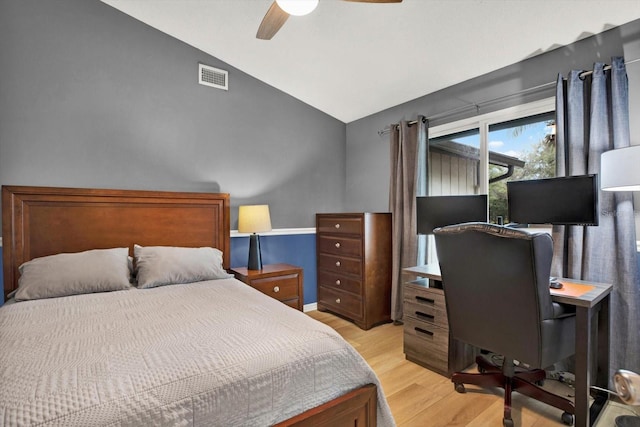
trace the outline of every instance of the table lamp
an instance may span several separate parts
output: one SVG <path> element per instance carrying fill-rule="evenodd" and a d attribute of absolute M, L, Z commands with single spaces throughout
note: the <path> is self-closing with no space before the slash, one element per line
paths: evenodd
<path fill-rule="evenodd" d="M 250 238 L 248 264 L 248 270 L 261 270 L 262 266 L 260 242 L 258 233 L 272 230 L 268 205 L 244 205 L 239 207 L 238 222 L 238 231 L 242 233 L 251 233 Z"/>

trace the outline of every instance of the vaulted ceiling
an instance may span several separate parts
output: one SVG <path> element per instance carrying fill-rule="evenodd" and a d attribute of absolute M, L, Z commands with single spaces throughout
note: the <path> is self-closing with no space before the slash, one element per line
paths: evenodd
<path fill-rule="evenodd" d="M 177 38 L 309 104 L 346 123 L 438 90 L 640 18 L 640 0 L 408 0 L 395 4 L 369 4 L 335 0 L 321 0 L 315 11 L 304 17 L 291 16 L 280 31 L 269 41 L 255 39 L 256 31 L 273 0 L 101 0 L 106 3 L 159 30 Z"/>

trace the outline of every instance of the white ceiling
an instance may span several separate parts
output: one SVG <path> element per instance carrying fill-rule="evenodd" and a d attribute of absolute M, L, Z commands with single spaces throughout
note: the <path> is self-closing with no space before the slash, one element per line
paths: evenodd
<path fill-rule="evenodd" d="M 398 4 L 368 4 L 334 0 L 321 0 L 313 14 L 302 17 L 291 16 L 271 41 L 256 40 L 256 31 L 272 0 L 101 0 L 106 3 L 239 69 L 309 104 L 346 123 L 558 47 L 640 18 L 640 0 L 406 0 Z"/>

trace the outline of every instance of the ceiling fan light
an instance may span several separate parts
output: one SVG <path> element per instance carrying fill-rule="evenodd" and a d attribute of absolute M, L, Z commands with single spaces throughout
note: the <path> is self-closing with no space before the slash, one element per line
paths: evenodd
<path fill-rule="evenodd" d="M 315 9 L 318 4 L 318 0 L 276 0 L 279 7 L 290 15 L 299 16 L 306 15 L 310 13 Z"/>

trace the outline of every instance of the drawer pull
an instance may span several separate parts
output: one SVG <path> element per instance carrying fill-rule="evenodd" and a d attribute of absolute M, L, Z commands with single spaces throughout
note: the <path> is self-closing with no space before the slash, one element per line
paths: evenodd
<path fill-rule="evenodd" d="M 341 281 L 342 280 L 338 279 L 335 281 L 335 284 L 339 286 L 340 284 L 341 286 Z"/>
<path fill-rule="evenodd" d="M 434 299 L 426 298 L 421 296 L 417 296 L 415 297 L 417 301 L 430 304 L 434 304 L 435 302 L 435 300 Z"/>
<path fill-rule="evenodd" d="M 418 327 L 414 327 L 414 330 L 419 333 L 427 335 L 431 337 L 435 334 L 434 333 L 425 329 Z"/>
<path fill-rule="evenodd" d="M 337 229 L 341 228 L 340 227 L 340 225 L 338 222 L 337 225 L 336 223 L 334 227 Z"/>
<path fill-rule="evenodd" d="M 340 248 L 341 246 L 340 242 L 336 242 L 335 245 L 336 248 Z"/>
<path fill-rule="evenodd" d="M 416 311 L 415 314 L 418 318 L 423 318 L 427 320 L 433 321 L 436 318 L 434 317 L 436 316 L 432 315 L 418 311 Z"/>
<path fill-rule="evenodd" d="M 341 262 L 340 261 L 336 261 L 335 265 L 338 267 L 342 266 L 341 265 Z"/>
<path fill-rule="evenodd" d="M 277 293 L 281 290 L 280 289 L 279 286 L 275 286 L 273 289 L 274 292 Z"/>
<path fill-rule="evenodd" d="M 340 298 L 337 298 L 336 301 L 336 303 L 340 304 L 341 302 Z"/>

